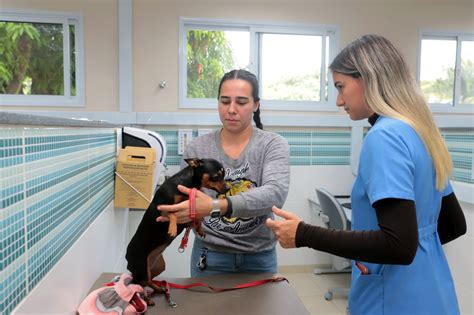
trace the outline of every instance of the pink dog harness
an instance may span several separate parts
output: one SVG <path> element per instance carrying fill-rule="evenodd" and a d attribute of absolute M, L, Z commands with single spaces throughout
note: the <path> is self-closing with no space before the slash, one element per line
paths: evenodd
<path fill-rule="evenodd" d="M 132 277 L 130 274 L 122 274 L 119 278 L 108 284 L 104 287 L 95 290 L 88 295 L 80 305 L 77 312 L 81 315 L 104 314 L 130 315 L 143 313 L 147 310 L 147 305 L 140 295 L 145 293 L 144 289 L 140 285 L 130 284 Z"/>

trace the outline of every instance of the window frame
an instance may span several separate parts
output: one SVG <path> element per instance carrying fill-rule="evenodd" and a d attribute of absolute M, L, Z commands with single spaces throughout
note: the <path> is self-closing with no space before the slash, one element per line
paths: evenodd
<path fill-rule="evenodd" d="M 421 29 L 419 33 L 417 64 L 417 82 L 421 87 L 421 57 L 422 41 L 426 39 L 440 40 L 447 39 L 456 40 L 456 49 L 455 72 L 453 98 L 453 104 L 449 105 L 437 103 L 427 103 L 433 113 L 466 113 L 470 114 L 474 113 L 474 104 L 459 104 L 459 99 L 461 91 L 460 88 L 460 82 L 461 78 L 460 74 L 461 68 L 461 42 L 466 40 L 469 41 L 474 41 L 474 33 L 471 33 L 463 31 L 450 31 L 428 30 Z"/>
<path fill-rule="evenodd" d="M 62 24 L 65 31 L 63 33 L 63 47 L 64 95 L 24 95 L 0 94 L 0 105 L 7 106 L 51 106 L 74 107 L 85 107 L 85 97 L 84 62 L 84 47 L 83 14 L 72 12 L 44 11 L 36 10 L 32 11 L 10 10 L 0 9 L 0 20 L 4 21 L 34 23 L 47 23 Z M 70 30 L 69 25 L 74 25 L 75 31 L 75 37 L 74 46 L 76 51 L 75 58 L 75 66 L 76 76 L 75 80 L 76 88 L 76 95 L 71 95 L 70 74 Z"/>
<path fill-rule="evenodd" d="M 259 39 L 258 33 L 273 34 L 308 35 L 323 36 L 321 49 L 323 55 L 321 69 L 320 92 L 326 84 L 326 71 L 327 63 L 334 59 L 338 52 L 339 34 L 340 34 L 339 27 L 332 25 L 311 25 L 280 23 L 267 23 L 232 20 L 189 18 L 180 17 L 179 26 L 179 102 L 178 107 L 184 109 L 216 109 L 217 100 L 209 98 L 193 99 L 187 98 L 187 61 L 186 57 L 187 37 L 187 30 L 192 29 L 219 30 L 219 31 L 236 30 L 244 30 L 249 32 L 250 38 L 250 50 L 249 55 L 250 61 L 249 70 L 255 74 L 260 78 L 261 68 L 259 62 L 260 58 Z M 322 111 L 339 112 L 335 105 L 336 99 L 336 91 L 333 85 L 331 76 L 328 76 L 328 101 L 324 100 L 323 93 L 321 101 L 305 101 L 271 100 L 261 99 L 266 110 L 287 111 Z M 329 53 L 328 60 L 325 60 L 326 52 L 326 45 L 325 36 L 329 37 Z"/>

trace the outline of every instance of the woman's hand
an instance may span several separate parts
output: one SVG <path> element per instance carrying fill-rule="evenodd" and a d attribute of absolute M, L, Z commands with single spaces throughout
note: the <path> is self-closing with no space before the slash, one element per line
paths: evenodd
<path fill-rule="evenodd" d="M 181 224 L 191 222 L 192 220 L 189 215 L 190 210 L 189 207 L 189 199 L 174 205 L 159 205 L 158 208 L 162 213 L 162 215 L 156 219 L 159 222 L 164 222 L 169 221 L 168 214 L 172 212 L 176 214 L 177 218 L 177 223 Z M 197 220 L 208 215 L 212 207 L 212 198 L 201 191 L 197 189 L 196 196 L 196 208 Z M 189 191 L 193 188 L 188 188 L 179 184 L 177 187 L 179 191 L 189 196 Z"/>
<path fill-rule="evenodd" d="M 274 205 L 272 209 L 275 215 L 282 217 L 286 220 L 276 221 L 269 218 L 266 220 L 266 224 L 275 234 L 280 244 L 284 248 L 296 248 L 295 238 L 296 240 L 296 233 L 298 225 L 302 220 L 297 216 L 289 212 L 280 209 L 275 206 Z"/>

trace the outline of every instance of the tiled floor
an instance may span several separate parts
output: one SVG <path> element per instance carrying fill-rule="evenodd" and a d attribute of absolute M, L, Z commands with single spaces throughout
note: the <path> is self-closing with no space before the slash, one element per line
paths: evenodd
<path fill-rule="evenodd" d="M 347 297 L 339 295 L 333 295 L 333 299 L 330 301 L 325 300 L 324 296 L 328 289 L 332 287 L 349 287 L 350 283 L 350 273 L 340 274 L 331 274 L 315 275 L 312 268 L 305 268 L 305 270 L 294 270 L 290 271 L 284 270 L 278 273 L 288 279 L 290 284 L 295 290 L 309 312 L 313 315 L 346 315 Z"/>

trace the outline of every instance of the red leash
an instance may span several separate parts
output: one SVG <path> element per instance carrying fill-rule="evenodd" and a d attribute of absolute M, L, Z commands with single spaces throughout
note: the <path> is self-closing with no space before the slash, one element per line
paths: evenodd
<path fill-rule="evenodd" d="M 163 280 L 162 281 L 158 280 L 152 280 L 155 284 L 162 287 L 178 289 L 190 289 L 196 287 L 204 287 L 208 289 L 213 292 L 221 292 L 242 289 L 252 287 L 260 285 L 271 282 L 275 282 L 288 281 L 286 278 L 282 277 L 275 276 L 275 277 L 264 279 L 236 285 L 232 287 L 228 287 L 224 288 L 210 286 L 209 284 L 201 282 L 197 282 L 185 285 L 178 284 L 170 282 Z"/>
<path fill-rule="evenodd" d="M 182 239 L 179 247 L 178 250 L 182 254 L 187 246 L 190 232 L 191 228 L 198 228 L 201 223 L 198 219 L 197 221 L 196 200 L 197 189 L 193 188 L 189 190 L 189 215 L 193 222 L 192 226 L 188 226 Z"/>
<path fill-rule="evenodd" d="M 285 277 L 278 277 L 276 276 L 271 278 L 259 280 L 241 284 L 231 287 L 222 288 L 210 286 L 208 283 L 198 282 L 185 285 L 181 285 L 176 283 L 169 282 L 164 280 L 152 280 L 153 283 L 160 287 L 166 288 L 164 294 L 169 306 L 173 307 L 177 307 L 177 304 L 172 300 L 170 292 L 170 288 L 179 289 L 190 289 L 196 287 L 203 287 L 207 288 L 212 292 L 216 293 L 221 292 L 242 289 L 252 287 L 264 284 L 269 282 L 273 282 L 288 281 Z"/>

